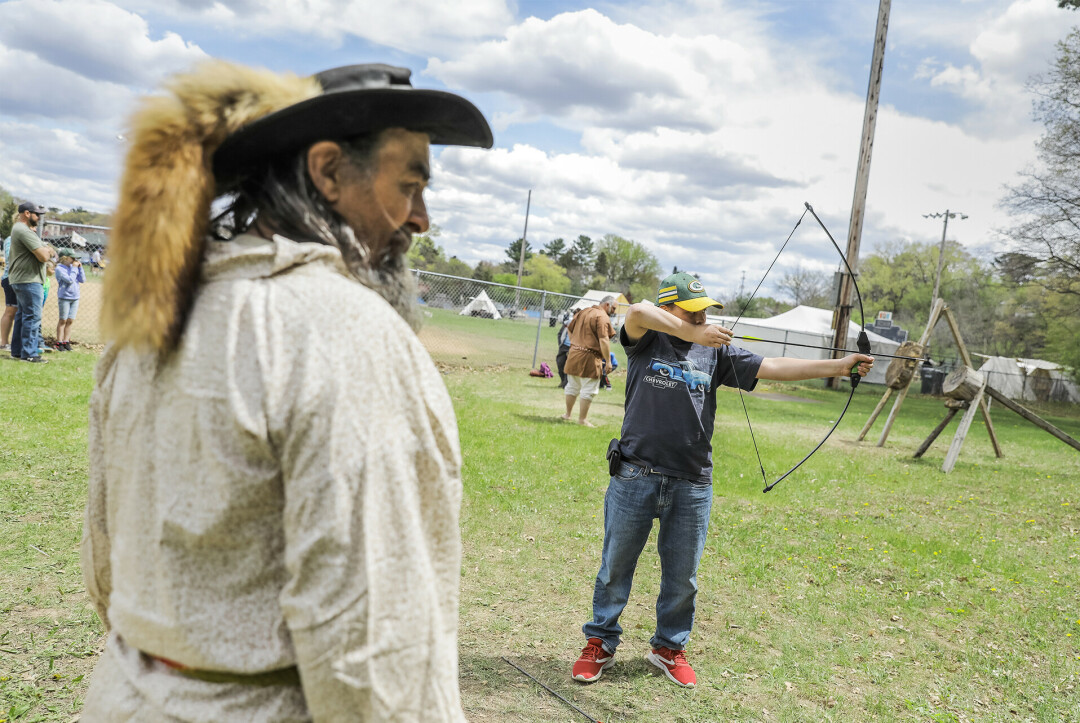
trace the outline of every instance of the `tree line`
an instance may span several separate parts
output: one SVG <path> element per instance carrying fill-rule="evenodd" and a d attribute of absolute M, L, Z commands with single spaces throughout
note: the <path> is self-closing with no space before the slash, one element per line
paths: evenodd
<path fill-rule="evenodd" d="M 90 211 L 81 206 L 63 211 L 58 207 L 47 207 L 47 220 L 61 221 L 79 224 L 102 226 L 109 226 L 109 214 Z M 10 234 L 14 221 L 19 203 L 27 199 L 16 198 L 11 192 L 0 186 L 0 239 L 7 238 Z"/>
<path fill-rule="evenodd" d="M 486 281 L 515 285 L 518 281 L 518 269 L 524 243 L 524 260 L 521 283 L 525 287 L 579 296 L 591 289 L 617 291 L 625 295 L 631 302 L 655 296 L 662 270 L 659 261 L 643 244 L 609 233 L 597 240 L 583 234 L 568 242 L 563 238 L 552 239 L 537 251 L 528 240 L 519 237 L 505 248 L 505 259 L 496 261 L 482 260 L 473 267 L 454 256 L 448 256 L 436 240 L 441 233 L 436 224 L 427 233 L 415 236 L 409 255 L 413 268 Z"/>

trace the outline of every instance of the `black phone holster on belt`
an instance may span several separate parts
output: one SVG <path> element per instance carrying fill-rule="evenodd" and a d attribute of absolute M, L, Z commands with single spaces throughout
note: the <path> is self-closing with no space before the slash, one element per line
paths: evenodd
<path fill-rule="evenodd" d="M 613 438 L 609 444 L 606 455 L 608 462 L 609 476 L 615 476 L 618 472 L 621 466 L 622 458 L 619 446 L 619 439 Z"/>

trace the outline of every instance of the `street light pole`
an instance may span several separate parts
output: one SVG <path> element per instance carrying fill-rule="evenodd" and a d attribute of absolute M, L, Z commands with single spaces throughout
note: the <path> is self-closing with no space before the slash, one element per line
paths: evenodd
<path fill-rule="evenodd" d="M 947 227 L 949 218 L 955 218 L 959 214 L 961 221 L 969 217 L 961 212 L 951 212 L 947 209 L 944 213 L 923 214 L 924 218 L 944 218 L 942 238 L 939 250 L 939 257 L 935 279 L 934 288 L 931 300 L 931 309 L 937 299 L 940 286 L 940 281 L 944 265 L 945 247 Z"/>
<path fill-rule="evenodd" d="M 526 213 L 524 227 L 519 256 L 519 264 L 517 272 L 517 282 L 515 290 L 515 313 L 520 305 L 520 291 L 527 240 L 527 230 L 529 215 L 531 204 L 531 188 L 528 192 Z"/>

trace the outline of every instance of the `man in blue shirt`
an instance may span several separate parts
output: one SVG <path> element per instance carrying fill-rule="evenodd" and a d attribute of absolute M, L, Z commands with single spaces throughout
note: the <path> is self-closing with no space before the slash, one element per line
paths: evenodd
<path fill-rule="evenodd" d="M 861 375 L 868 373 L 874 358 L 863 354 L 851 354 L 841 359 L 809 360 L 764 357 L 730 346 L 732 330 L 706 323 L 705 309 L 723 306 L 709 297 L 700 281 L 681 271 L 660 282 L 656 306 L 647 301 L 631 305 L 619 336 L 628 356 L 625 413 L 618 450 L 621 461 L 613 473 L 604 501 L 604 537 L 601 566 L 595 582 L 592 619 L 582 627 L 588 641 L 571 673 L 575 680 L 594 683 L 611 664 L 622 632 L 618 619 L 627 602 L 638 558 L 648 539 L 654 518 L 659 518 L 658 552 L 661 560 L 661 586 L 656 606 L 657 624 L 646 659 L 679 687 L 695 687 L 697 678 L 684 653 L 693 624 L 697 588 L 696 573 L 704 547 L 712 502 L 712 470 L 711 446 L 716 406 L 716 388 L 721 385 L 753 390 L 758 379 L 788 381 L 847 375 L 856 364 Z"/>

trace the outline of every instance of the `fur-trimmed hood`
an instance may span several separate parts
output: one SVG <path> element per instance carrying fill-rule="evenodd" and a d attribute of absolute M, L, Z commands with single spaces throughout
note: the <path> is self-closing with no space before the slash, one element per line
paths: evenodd
<path fill-rule="evenodd" d="M 101 326 L 107 339 L 119 345 L 164 352 L 173 349 L 181 332 L 197 282 L 212 201 L 215 196 L 215 181 L 212 171 L 212 155 L 227 135 L 263 116 L 322 93 L 318 80 L 248 68 L 221 61 L 203 63 L 190 73 L 176 76 L 166 85 L 167 94 L 146 99 L 134 115 L 129 133 L 132 143 L 128 153 L 108 248 L 110 264 L 105 284 Z"/>

